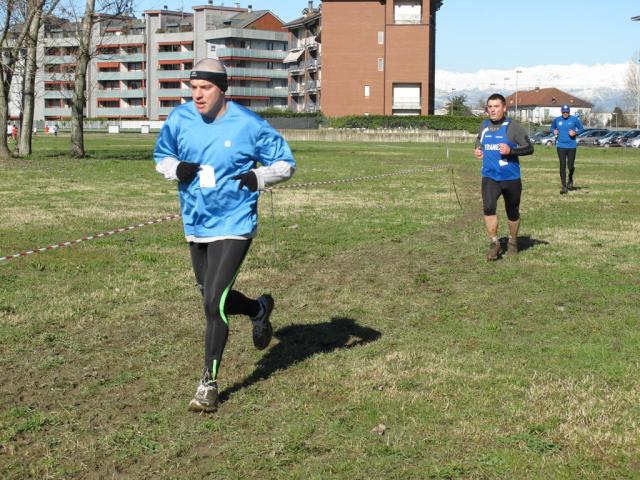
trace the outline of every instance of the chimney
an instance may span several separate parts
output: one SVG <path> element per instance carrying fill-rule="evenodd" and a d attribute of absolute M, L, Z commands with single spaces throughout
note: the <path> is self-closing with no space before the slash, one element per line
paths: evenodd
<path fill-rule="evenodd" d="M 252 11 L 252 5 L 248 5 L 247 10 L 248 13 L 251 13 Z"/>
<path fill-rule="evenodd" d="M 235 7 L 238 8 L 240 8 L 240 3 L 235 3 Z"/>
<path fill-rule="evenodd" d="M 313 13 L 313 0 L 309 0 L 308 3 L 308 9 L 310 14 Z"/>
<path fill-rule="evenodd" d="M 164 5 L 164 10 L 168 10 L 168 6 L 166 5 Z"/>
<path fill-rule="evenodd" d="M 213 0 L 208 0 L 208 4 L 211 5 L 213 5 Z"/>

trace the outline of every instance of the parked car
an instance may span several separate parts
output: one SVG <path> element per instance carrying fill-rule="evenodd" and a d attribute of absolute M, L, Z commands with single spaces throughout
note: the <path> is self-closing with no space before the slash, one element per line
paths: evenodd
<path fill-rule="evenodd" d="M 630 147 L 636 148 L 640 148 L 640 135 L 628 141 Z"/>
<path fill-rule="evenodd" d="M 577 136 L 576 141 L 578 145 L 594 145 L 595 141 L 603 137 L 609 133 L 609 129 L 595 129 L 583 133 Z"/>
<path fill-rule="evenodd" d="M 638 135 L 640 134 L 640 129 L 633 129 L 635 130 L 630 130 L 626 132 L 623 136 L 619 137 L 616 141 L 619 147 L 620 146 L 626 146 L 627 142 L 633 139 Z"/>
<path fill-rule="evenodd" d="M 625 131 L 612 131 L 600 138 L 595 141 L 596 145 L 607 147 L 613 146 L 619 146 L 615 141 L 627 132 Z"/>
<path fill-rule="evenodd" d="M 539 144 L 547 146 L 551 146 L 555 145 L 556 139 L 555 135 L 552 133 L 547 132 L 546 135 L 541 137 L 538 142 Z"/>
<path fill-rule="evenodd" d="M 541 131 L 534 133 L 530 138 L 531 142 L 534 144 L 540 144 L 542 138 L 548 136 L 550 132 L 546 131 Z"/>

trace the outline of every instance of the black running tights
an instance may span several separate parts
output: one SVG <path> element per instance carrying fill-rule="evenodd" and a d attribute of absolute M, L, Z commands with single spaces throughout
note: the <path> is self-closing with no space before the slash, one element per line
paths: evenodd
<path fill-rule="evenodd" d="M 204 342 L 205 346 L 204 363 L 205 369 L 209 370 L 212 380 L 216 379 L 229 331 L 227 315 L 243 314 L 249 316 L 256 316 L 260 309 L 258 302 L 249 298 L 232 288 L 236 276 L 251 244 L 251 240 L 224 239 L 206 243 L 198 243 L 190 242 L 190 251 L 192 264 L 198 286 L 202 292 L 206 322 Z"/>
<path fill-rule="evenodd" d="M 569 175 L 569 181 L 572 182 L 573 180 L 573 175 L 575 167 L 576 148 L 564 148 L 558 147 L 557 151 L 560 163 L 560 173 L 561 183 L 563 187 L 567 187 L 566 178 L 566 169 L 568 163 Z"/>

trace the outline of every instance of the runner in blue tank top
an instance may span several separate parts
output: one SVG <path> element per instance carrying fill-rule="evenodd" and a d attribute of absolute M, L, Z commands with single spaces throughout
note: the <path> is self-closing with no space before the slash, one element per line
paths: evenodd
<path fill-rule="evenodd" d="M 519 207 L 522 189 L 519 156 L 533 154 L 533 146 L 528 136 L 521 126 L 505 116 L 507 108 L 505 99 L 502 95 L 495 93 L 488 98 L 486 107 L 489 118 L 482 123 L 476 142 L 475 157 L 482 160 L 482 182 L 481 186 L 485 226 L 491 242 L 486 257 L 487 261 L 497 260 L 501 252 L 501 247 L 497 236 L 498 220 L 496 213 L 498 197 L 503 196 L 508 220 L 509 236 L 507 253 L 512 256 L 518 253 L 517 238 L 520 221 Z"/>

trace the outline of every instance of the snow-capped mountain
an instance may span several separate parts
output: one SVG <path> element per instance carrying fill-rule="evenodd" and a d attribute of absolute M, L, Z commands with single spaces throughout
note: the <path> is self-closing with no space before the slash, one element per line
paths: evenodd
<path fill-rule="evenodd" d="M 518 67 L 511 70 L 482 70 L 472 73 L 465 73 L 436 70 L 436 108 L 440 108 L 446 104 L 451 95 L 466 94 L 467 104 L 474 109 L 491 93 L 496 92 L 508 95 L 516 91 L 516 71 L 522 72 L 517 75 L 518 91 L 531 90 L 537 87 L 543 88 L 554 87 L 594 104 L 594 111 L 611 112 L 615 106 L 625 107 L 630 104 L 625 82 L 629 66 L 628 62 L 623 64 L 574 65 L 541 65 L 533 67 Z"/>

